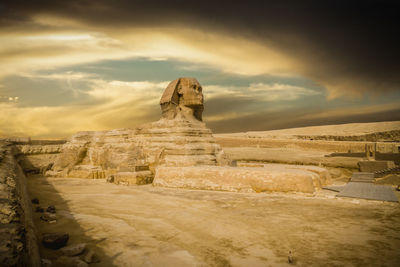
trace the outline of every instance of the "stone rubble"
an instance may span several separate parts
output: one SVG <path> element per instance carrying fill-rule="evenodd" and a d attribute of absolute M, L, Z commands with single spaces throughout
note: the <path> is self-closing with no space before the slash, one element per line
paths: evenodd
<path fill-rule="evenodd" d="M 67 243 L 69 239 L 69 234 L 67 233 L 55 232 L 57 233 L 44 233 L 42 239 L 42 243 L 46 248 L 55 249 L 59 249 L 65 246 L 66 246 Z"/>
<path fill-rule="evenodd" d="M 55 223 L 57 218 L 56 214 L 51 213 L 47 212 L 44 213 L 44 214 L 40 216 L 40 220 L 50 223 Z"/>
<path fill-rule="evenodd" d="M 43 213 L 44 211 L 44 209 L 42 207 L 38 206 L 35 208 L 35 212 Z"/>
<path fill-rule="evenodd" d="M 60 249 L 61 252 L 66 256 L 76 256 L 82 254 L 85 250 L 87 245 L 85 244 L 87 243 L 79 243 L 81 244 L 76 244 L 67 246 Z"/>
<path fill-rule="evenodd" d="M 86 262 L 82 261 L 79 257 L 72 257 L 64 256 L 60 256 L 60 257 L 56 259 L 54 266 L 68 266 L 81 267 L 85 267 L 89 266 Z"/>
<path fill-rule="evenodd" d="M 89 264 L 92 263 L 96 263 L 100 262 L 100 260 L 93 249 L 88 249 L 85 254 L 82 255 L 81 258 L 83 261 Z"/>
<path fill-rule="evenodd" d="M 55 206 L 51 205 L 47 207 L 46 211 L 50 213 L 56 213 L 56 209 Z"/>

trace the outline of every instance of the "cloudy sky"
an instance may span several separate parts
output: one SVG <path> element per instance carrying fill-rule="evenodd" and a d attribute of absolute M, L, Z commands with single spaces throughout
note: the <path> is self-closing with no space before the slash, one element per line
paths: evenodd
<path fill-rule="evenodd" d="M 397 26 L 400 5 L 393 1 L 202 1 L 124 1 L 120 0 L 74 1 L 6 1 L 0 1 L 0 136 L 30 136 L 38 138 L 54 138 L 67 137 L 77 131 L 134 127 L 146 122 L 157 120 L 160 116 L 159 100 L 163 91 L 169 82 L 179 77 L 196 77 L 202 85 L 205 96 L 204 122 L 215 132 L 230 132 L 277 129 L 304 126 L 343 123 L 400 120 L 400 31 Z"/>

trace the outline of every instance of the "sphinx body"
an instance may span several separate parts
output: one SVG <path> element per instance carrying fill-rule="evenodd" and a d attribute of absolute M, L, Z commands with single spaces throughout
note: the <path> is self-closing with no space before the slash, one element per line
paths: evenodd
<path fill-rule="evenodd" d="M 203 102 L 202 87 L 195 78 L 179 78 L 169 84 L 161 98 L 160 103 L 162 114 L 161 119 L 155 122 L 149 123 L 135 129 L 121 129 L 98 132 L 80 132 L 72 136 L 68 142 L 64 144 L 62 150 L 52 169 L 45 174 L 52 176 L 84 178 L 105 178 L 118 184 L 146 184 L 151 183 L 156 186 L 213 190 L 251 192 L 274 191 L 288 192 L 292 191 L 312 193 L 328 183 L 330 178 L 329 174 L 325 169 L 314 167 L 310 170 L 288 167 L 278 169 L 231 167 L 231 163 L 215 140 L 210 129 L 202 122 Z"/>

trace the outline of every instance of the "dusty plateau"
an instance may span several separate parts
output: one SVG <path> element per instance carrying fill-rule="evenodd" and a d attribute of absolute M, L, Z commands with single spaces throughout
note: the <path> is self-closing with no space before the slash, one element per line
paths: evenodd
<path fill-rule="evenodd" d="M 30 195 L 38 197 L 45 205 L 54 204 L 58 209 L 59 218 L 56 224 L 47 224 L 41 221 L 37 213 L 34 217 L 40 232 L 56 231 L 66 231 L 70 233 L 70 243 L 84 242 L 95 248 L 102 261 L 92 266 L 288 266 L 288 255 L 291 250 L 296 266 L 325 266 L 329 261 L 329 266 L 396 266 L 399 261 L 400 206 L 396 203 L 385 203 L 374 201 L 335 198 L 333 192 L 326 191 L 315 196 L 299 194 L 232 193 L 226 192 L 173 189 L 150 186 L 123 186 L 108 184 L 103 180 L 60 178 L 47 178 L 40 176 L 29 177 Z M 59 253 L 41 247 L 41 257 L 56 259 Z"/>

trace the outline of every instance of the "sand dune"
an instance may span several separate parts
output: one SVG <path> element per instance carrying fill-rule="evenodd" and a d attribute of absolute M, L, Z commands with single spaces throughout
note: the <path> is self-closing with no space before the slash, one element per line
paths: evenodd
<path fill-rule="evenodd" d="M 334 125 L 316 126 L 305 127 L 265 131 L 252 131 L 239 133 L 221 134 L 215 134 L 216 137 L 246 137 L 253 138 L 251 137 L 268 138 L 292 138 L 304 136 L 329 136 L 327 137 L 336 136 L 362 136 L 374 134 L 391 132 L 396 135 L 398 135 L 400 131 L 400 121 L 392 121 L 388 122 L 360 123 L 354 123 Z"/>

